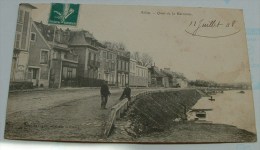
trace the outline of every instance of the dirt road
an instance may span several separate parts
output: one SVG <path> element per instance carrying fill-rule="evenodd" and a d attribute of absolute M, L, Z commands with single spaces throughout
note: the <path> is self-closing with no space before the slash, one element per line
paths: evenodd
<path fill-rule="evenodd" d="M 119 98 L 123 89 L 111 89 L 112 94 L 109 98 L 107 105 L 108 110 L 100 110 L 100 102 L 99 89 L 64 89 L 60 90 L 42 91 L 26 93 L 11 93 L 9 96 L 7 116 L 6 132 L 5 136 L 6 138 L 19 139 L 48 140 L 77 141 L 102 141 L 102 133 L 105 122 L 110 112 L 110 108 L 119 102 Z M 132 89 L 132 95 L 148 90 L 146 89 Z"/>

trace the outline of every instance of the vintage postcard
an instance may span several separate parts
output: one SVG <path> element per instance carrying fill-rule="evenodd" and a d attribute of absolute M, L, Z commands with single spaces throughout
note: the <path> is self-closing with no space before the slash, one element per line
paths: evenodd
<path fill-rule="evenodd" d="M 13 52 L 5 131 L 5 139 L 57 141 L 82 142 L 151 143 L 196 143 L 253 142 L 257 141 L 255 121 L 253 98 L 244 21 L 242 10 L 236 9 L 208 8 L 165 7 L 149 6 L 95 5 L 62 3 L 42 4 L 35 4 L 23 3 L 19 6 Z"/>

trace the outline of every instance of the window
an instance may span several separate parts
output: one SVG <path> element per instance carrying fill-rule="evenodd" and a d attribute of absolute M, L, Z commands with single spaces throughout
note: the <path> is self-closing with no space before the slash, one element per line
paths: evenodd
<path fill-rule="evenodd" d="M 53 59 L 57 59 L 57 52 L 55 50 L 53 53 Z"/>
<path fill-rule="evenodd" d="M 23 10 L 19 10 L 18 14 L 18 18 L 17 22 L 18 22 L 22 23 L 23 21 L 24 15 L 24 11 Z"/>
<path fill-rule="evenodd" d="M 32 79 L 37 79 L 37 69 L 32 69 Z"/>
<path fill-rule="evenodd" d="M 21 49 L 26 50 L 27 48 L 27 42 L 29 39 L 28 35 L 29 36 L 27 33 L 29 29 L 29 18 L 30 20 L 29 16 L 29 12 L 25 11 L 23 23 L 23 28 L 21 42 Z"/>
<path fill-rule="evenodd" d="M 115 55 L 113 54 L 112 53 L 112 58 L 110 59 L 115 59 Z"/>
<path fill-rule="evenodd" d="M 129 65 L 127 61 L 126 64 L 126 71 L 129 71 Z"/>
<path fill-rule="evenodd" d="M 18 32 L 22 32 L 23 25 L 19 23 L 17 23 L 16 30 Z"/>
<path fill-rule="evenodd" d="M 113 72 L 115 69 L 115 65 L 112 61 L 112 65 L 111 68 Z"/>
<path fill-rule="evenodd" d="M 76 68 L 73 68 L 72 71 L 72 78 L 76 78 Z"/>
<path fill-rule="evenodd" d="M 71 79 L 76 78 L 76 68 L 67 67 L 63 67 L 63 79 Z"/>
<path fill-rule="evenodd" d="M 112 74 L 111 78 L 112 76 L 112 83 L 114 83 L 114 74 Z"/>
<path fill-rule="evenodd" d="M 67 71 L 67 78 L 71 79 L 72 77 L 72 68 L 69 68 L 68 66 Z"/>
<path fill-rule="evenodd" d="M 21 33 L 17 32 L 16 31 L 15 44 L 15 48 L 20 48 L 21 40 Z"/>
<path fill-rule="evenodd" d="M 89 55 L 90 60 L 94 60 L 95 58 L 95 54 L 90 52 Z"/>
<path fill-rule="evenodd" d="M 36 41 L 36 33 L 32 32 L 31 35 L 31 41 Z"/>
<path fill-rule="evenodd" d="M 118 70 L 121 70 L 122 63 L 123 62 L 119 60 L 118 63 Z"/>
<path fill-rule="evenodd" d="M 112 65 L 110 61 L 108 64 L 109 64 L 109 70 L 113 69 L 112 68 Z"/>
<path fill-rule="evenodd" d="M 112 54 L 109 52 L 107 52 L 107 59 L 112 59 Z"/>
<path fill-rule="evenodd" d="M 63 78 L 66 79 L 67 77 L 67 67 L 63 67 Z"/>
<path fill-rule="evenodd" d="M 96 54 L 92 54 L 94 55 L 94 59 L 92 59 L 96 61 L 97 59 L 97 55 Z"/>
<path fill-rule="evenodd" d="M 47 64 L 48 62 L 48 51 L 43 50 L 41 51 L 40 62 L 42 64 Z"/>
<path fill-rule="evenodd" d="M 104 51 L 103 54 L 103 58 L 106 58 L 107 56 L 107 52 Z"/>
<path fill-rule="evenodd" d="M 121 68 L 122 66 L 121 70 L 125 70 L 125 63 L 126 62 L 122 61 L 122 65 Z"/>

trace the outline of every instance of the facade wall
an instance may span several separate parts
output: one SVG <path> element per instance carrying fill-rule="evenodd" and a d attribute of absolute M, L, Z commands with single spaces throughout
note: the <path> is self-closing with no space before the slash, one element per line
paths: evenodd
<path fill-rule="evenodd" d="M 77 73 L 79 78 L 84 78 L 84 72 L 86 64 L 84 63 L 86 63 L 86 59 L 88 58 L 86 55 L 86 48 L 84 47 L 72 47 L 75 52 L 78 56 L 78 68 Z"/>
<path fill-rule="evenodd" d="M 126 59 L 119 58 L 117 61 L 117 85 L 120 86 L 126 86 L 124 85 L 129 84 L 129 64 L 130 64 L 128 60 Z"/>
<path fill-rule="evenodd" d="M 99 61 L 99 56 L 98 51 L 94 50 L 90 48 L 86 48 L 85 52 L 85 56 L 84 73 L 84 78 L 97 79 L 98 79 L 98 75 Z"/>
<path fill-rule="evenodd" d="M 108 83 L 108 84 L 113 85 L 117 84 L 116 83 L 116 74 L 117 76 L 116 69 L 116 53 L 112 50 L 107 49 L 103 48 L 101 48 L 100 51 L 100 66 L 98 70 L 99 74 L 99 79 L 101 79 L 109 82 Z"/>
<path fill-rule="evenodd" d="M 34 34 L 34 39 L 30 38 L 29 58 L 28 65 L 28 71 L 30 75 L 31 76 L 27 78 L 32 81 L 33 81 L 34 86 L 40 86 L 47 87 L 49 86 L 49 82 L 50 64 L 50 55 L 51 51 L 49 48 L 49 47 L 40 34 L 36 29 L 36 26 L 32 25 L 31 33 Z M 48 56 L 47 60 L 48 58 L 47 62 L 41 62 L 42 57 L 42 52 L 45 52 L 46 55 L 46 52 Z M 36 74 L 36 75 L 33 74 L 37 73 Z"/>
<path fill-rule="evenodd" d="M 129 80 L 130 68 L 129 69 L 130 65 L 130 52 L 121 50 L 117 50 L 116 53 L 117 51 L 117 68 L 116 85 L 119 86 L 124 86 L 128 84 L 129 84 Z"/>
<path fill-rule="evenodd" d="M 149 75 L 148 72 L 148 68 L 146 67 L 142 67 L 144 66 L 137 65 L 135 61 L 131 61 L 130 59 L 130 67 L 129 84 L 131 86 L 137 86 L 148 87 L 148 79 Z"/>
<path fill-rule="evenodd" d="M 28 64 L 28 59 L 29 55 L 27 51 L 21 51 L 17 57 L 16 59 L 15 57 L 15 62 L 12 62 L 15 64 L 12 64 L 14 69 L 13 70 L 13 77 L 12 75 L 13 81 L 25 81 L 27 80 L 28 72 L 27 68 Z"/>

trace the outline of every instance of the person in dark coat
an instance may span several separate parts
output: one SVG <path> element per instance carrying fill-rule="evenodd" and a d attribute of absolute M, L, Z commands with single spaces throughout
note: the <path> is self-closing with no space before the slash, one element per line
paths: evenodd
<path fill-rule="evenodd" d="M 131 99 L 131 87 L 130 89 L 128 84 L 127 84 L 120 98 L 120 100 L 123 100 L 124 98 L 128 98 L 129 102 Z"/>
<path fill-rule="evenodd" d="M 109 90 L 109 88 L 107 84 L 107 81 L 105 81 L 101 86 L 100 90 L 101 98 L 101 109 L 106 109 L 107 99 L 108 101 L 108 96 L 112 95 L 111 94 Z"/>

